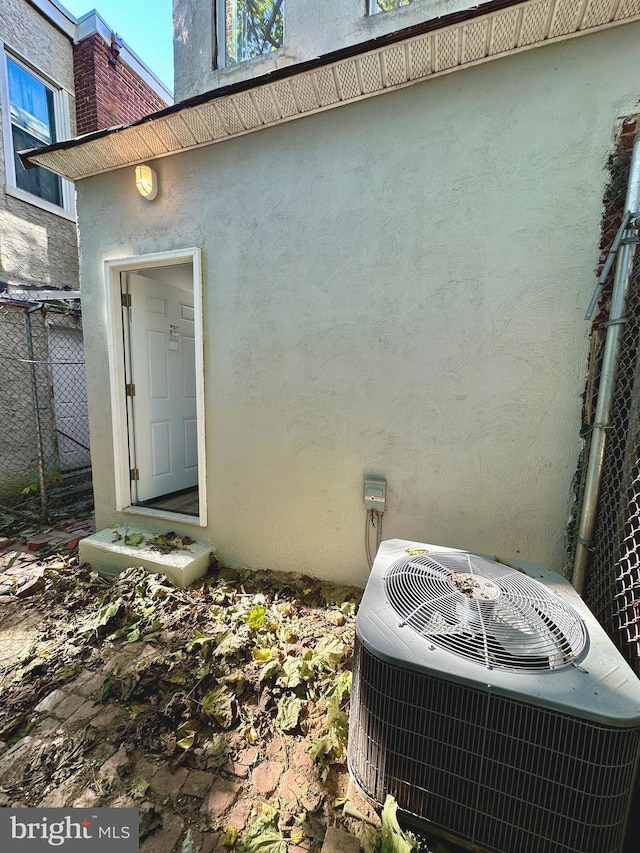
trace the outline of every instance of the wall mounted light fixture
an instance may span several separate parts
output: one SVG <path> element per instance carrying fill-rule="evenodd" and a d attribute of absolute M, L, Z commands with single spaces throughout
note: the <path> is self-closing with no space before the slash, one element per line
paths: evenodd
<path fill-rule="evenodd" d="M 135 174 L 136 186 L 141 196 L 147 200 L 152 200 L 156 197 L 158 189 L 158 184 L 157 175 L 154 169 L 148 165 L 144 164 L 136 166 Z"/>

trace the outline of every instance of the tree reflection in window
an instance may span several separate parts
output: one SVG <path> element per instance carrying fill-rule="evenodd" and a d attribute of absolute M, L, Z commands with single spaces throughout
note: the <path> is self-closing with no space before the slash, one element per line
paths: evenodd
<path fill-rule="evenodd" d="M 370 0 L 370 14 L 375 14 L 379 12 L 388 11 L 399 7 L 408 5 L 415 0 Z"/>
<path fill-rule="evenodd" d="M 226 46 L 226 64 L 232 64 L 245 61 L 259 55 L 267 53 L 282 46 L 284 25 L 284 0 L 225 0 Z"/>

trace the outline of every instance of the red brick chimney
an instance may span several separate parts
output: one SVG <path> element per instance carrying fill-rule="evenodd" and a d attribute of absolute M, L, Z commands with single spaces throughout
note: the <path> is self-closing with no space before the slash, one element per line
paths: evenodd
<path fill-rule="evenodd" d="M 126 124 L 169 105 L 126 62 L 119 53 L 123 43 L 113 34 L 109 45 L 97 31 L 74 45 L 74 67 L 77 133 L 79 135 L 117 125 Z"/>

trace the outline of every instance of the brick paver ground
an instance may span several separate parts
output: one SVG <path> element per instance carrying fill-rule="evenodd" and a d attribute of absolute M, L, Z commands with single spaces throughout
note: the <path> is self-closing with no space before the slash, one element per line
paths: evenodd
<path fill-rule="evenodd" d="M 263 803 L 281 809 L 289 803 L 299 822 L 306 818 L 305 806 L 313 806 L 313 828 L 299 844 L 290 844 L 293 853 L 319 851 L 331 806 L 301 737 L 278 737 L 266 743 L 246 746 L 230 754 L 222 767 L 177 766 L 154 755 L 147 755 L 131 737 L 122 740 L 122 733 L 131 723 L 131 709 L 112 703 L 100 704 L 98 694 L 109 673 L 134 671 L 138 664 L 161 654 L 157 646 L 143 643 L 124 645 L 104 644 L 97 659 L 66 683 L 39 697 L 29 720 L 28 733 L 10 745 L 0 742 L 0 786 L 8 791 L 30 779 L 34 784 L 16 798 L 0 793 L 0 806 L 132 806 L 139 809 L 144 836 L 140 845 L 141 853 L 229 853 L 230 848 L 223 843 L 228 829 L 242 831 L 262 814 Z M 0 683 L 37 639 L 42 628 L 42 615 L 37 606 L 38 595 L 45 582 L 47 567 L 62 564 L 53 551 L 58 541 L 62 553 L 72 536 L 57 537 L 50 532 L 25 544 L 5 541 L 0 549 Z M 296 830 L 292 815 L 284 831 L 286 837 Z M 309 796 L 309 779 L 313 779 L 318 792 Z M 48 558 L 42 558 L 37 549 L 47 549 Z"/>
<path fill-rule="evenodd" d="M 44 807 L 83 806 L 114 804 L 116 799 L 105 803 L 105 792 L 119 792 L 121 805 L 141 806 L 140 799 L 122 799 L 123 792 L 137 782 L 147 794 L 153 796 L 156 808 L 160 813 L 160 825 L 143 840 L 140 847 L 141 853 L 195 853 L 229 851 L 223 844 L 225 830 L 231 827 L 241 831 L 260 814 L 262 802 L 280 806 L 284 802 L 294 803 L 299 814 L 309 811 L 321 812 L 324 800 L 315 769 L 311 766 L 293 766 L 285 771 L 284 761 L 296 763 L 296 754 L 303 753 L 304 743 L 294 740 L 293 750 L 284 745 L 277 751 L 283 762 L 267 758 L 267 749 L 249 748 L 224 770 L 212 772 L 184 767 L 171 768 L 168 762 L 160 762 L 139 752 L 131 744 L 119 745 L 113 734 L 112 720 L 106 715 L 104 706 L 87 699 L 82 689 L 96 674 L 83 673 L 79 678 L 45 696 L 36 707 L 38 722 L 32 733 L 5 750 L 0 759 L 0 781 L 5 785 L 22 776 L 28 767 L 36 765 L 44 747 L 58 741 L 68 745 L 87 732 L 93 748 L 85 755 L 94 759 L 101 754 L 103 759 L 96 776 L 88 784 L 81 767 L 58 784 L 54 781 L 36 804 Z M 175 813 L 173 805 L 185 798 L 193 800 L 194 810 L 201 818 L 199 825 L 187 826 L 183 817 Z M 305 851 L 319 846 L 309 842 L 298 846 Z M 113 659 L 103 666 L 105 676 L 113 665 Z M 315 774 L 317 791 L 313 791 L 309 781 Z M 253 759 L 251 773 L 242 760 Z M 7 800 L 6 805 L 18 804 Z M 68 760 L 63 752 L 62 761 Z"/>
<path fill-rule="evenodd" d="M 86 659 L 72 677 L 37 698 L 24 722 L 24 731 L 11 734 L 11 743 L 0 742 L 0 806 L 133 807 L 139 809 L 141 830 L 140 853 L 230 853 L 234 835 L 247 829 L 263 812 L 264 806 L 278 809 L 289 853 L 319 853 L 328 827 L 334 824 L 342 830 L 362 820 L 380 824 L 375 810 L 353 789 L 345 768 L 332 772 L 325 783 L 307 750 L 309 743 L 302 734 L 279 736 L 233 749 L 220 767 L 215 761 L 198 766 L 143 751 L 135 734 L 137 722 L 135 708 L 112 701 L 101 705 L 100 690 L 112 672 L 121 677 L 162 654 L 161 644 L 134 643 L 117 645 L 106 641 Z M 13 677 L 15 665 L 38 638 L 43 616 L 37 601 L 48 569 L 57 564 L 50 534 L 31 543 L 31 547 L 8 542 L 0 550 L 0 679 Z M 332 853 L 351 853 L 359 847 L 356 839 L 331 833 Z M 26 681 L 24 705 L 37 684 Z M 342 801 L 346 798 L 352 816 L 345 822 Z M 49 555 L 41 559 L 36 546 L 46 547 Z M 64 625 L 67 614 L 61 610 L 59 624 Z M 23 589 L 22 599 L 15 594 Z"/>

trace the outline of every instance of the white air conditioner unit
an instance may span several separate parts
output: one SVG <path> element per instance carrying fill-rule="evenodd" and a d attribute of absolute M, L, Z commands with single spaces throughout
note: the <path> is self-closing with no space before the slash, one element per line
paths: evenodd
<path fill-rule="evenodd" d="M 405 818 L 422 828 L 444 835 L 473 850 L 506 853 L 617 853 L 622 848 L 640 749 L 640 683 L 570 584 L 556 573 L 526 563 L 508 563 L 456 550 L 392 539 L 380 546 L 358 613 L 348 755 L 351 773 L 362 790 L 380 804 L 392 794 Z"/>

